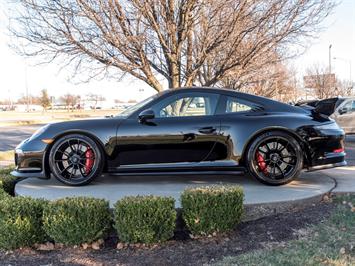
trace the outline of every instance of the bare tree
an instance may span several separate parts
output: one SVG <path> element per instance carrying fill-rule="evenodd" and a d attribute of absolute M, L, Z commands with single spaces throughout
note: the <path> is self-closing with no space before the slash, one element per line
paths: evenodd
<path fill-rule="evenodd" d="M 336 96 L 340 93 L 336 89 L 335 84 L 336 86 L 336 79 L 334 74 L 329 73 L 329 69 L 326 66 L 316 63 L 306 69 L 307 77 L 304 77 L 305 83 L 305 87 L 313 89 L 315 96 L 319 99 L 329 98 L 330 97 Z"/>
<path fill-rule="evenodd" d="M 42 107 L 43 107 L 43 111 L 46 111 L 49 106 L 50 108 L 51 102 L 51 100 L 48 94 L 48 91 L 46 89 L 42 89 L 40 94 L 39 101 Z"/>
<path fill-rule="evenodd" d="M 347 80 L 343 80 L 337 79 L 336 82 L 336 89 L 339 95 L 344 96 L 353 96 L 354 94 L 354 90 L 353 92 L 354 86 L 354 85 L 352 81 Z"/>
<path fill-rule="evenodd" d="M 97 109 L 97 107 L 98 102 L 101 102 L 105 100 L 105 96 L 104 98 L 102 95 L 90 93 L 90 94 L 87 95 L 87 100 L 91 102 L 93 105 L 94 106 L 90 106 L 95 110 Z"/>
<path fill-rule="evenodd" d="M 77 95 L 70 94 L 69 93 L 62 96 L 61 99 L 64 103 L 67 108 L 68 112 L 71 110 L 69 109 L 73 110 L 80 101 L 81 96 Z"/>
<path fill-rule="evenodd" d="M 75 72 L 86 71 L 91 77 L 96 76 L 111 68 L 118 69 L 121 76 L 127 73 L 145 82 L 158 91 L 163 90 L 165 84 L 172 88 L 197 84 L 208 86 L 217 84 L 225 77 L 233 73 L 244 73 L 270 63 L 270 51 L 277 53 L 280 58 L 290 56 L 284 48 L 290 44 L 294 46 L 303 44 L 304 38 L 316 34 L 322 21 L 336 5 L 330 0 L 197 0 L 64 0 L 60 1 L 44 0 L 16 0 L 20 3 L 19 12 L 16 22 L 11 28 L 13 34 L 23 40 L 25 55 L 45 55 L 49 62 L 58 58 L 63 58 L 67 64 L 74 66 Z"/>

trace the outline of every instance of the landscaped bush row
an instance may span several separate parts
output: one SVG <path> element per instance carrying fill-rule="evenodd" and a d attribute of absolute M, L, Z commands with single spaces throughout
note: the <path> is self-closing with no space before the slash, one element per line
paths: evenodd
<path fill-rule="evenodd" d="M 135 243 L 139 242 L 144 243 L 152 243 L 165 241 L 172 237 L 174 233 L 176 217 L 175 204 L 175 200 L 170 197 L 144 196 L 138 196 L 136 197 L 127 197 L 117 202 L 114 211 L 114 225 L 120 239 L 125 242 Z"/>
<path fill-rule="evenodd" d="M 35 199 L 24 197 L 12 197 L 9 196 L 0 198 L 0 248 L 5 249 L 11 249 L 26 246 L 30 246 L 36 243 L 43 243 L 47 238 L 46 234 L 43 229 L 42 219 L 43 209 L 48 203 L 43 200 Z"/>
<path fill-rule="evenodd" d="M 49 240 L 68 245 L 77 245 L 83 243 L 90 243 L 106 237 L 110 229 L 114 227 L 120 240 L 129 243 L 154 243 L 166 241 L 174 235 L 176 219 L 176 211 L 174 207 L 175 202 L 173 198 L 167 197 L 148 196 L 126 197 L 115 204 L 113 218 L 110 211 L 108 202 L 104 200 L 84 197 L 62 199 L 52 202 L 21 197 L 11 197 L 2 192 L 0 187 L 0 248 L 9 249 L 32 245 L 36 243 L 42 243 Z M 223 232 L 233 229 L 240 221 L 243 209 L 243 192 L 241 188 L 233 186 L 226 187 L 217 186 L 191 189 L 186 190 L 181 196 L 182 210 L 182 217 L 188 228 L 194 235 L 204 235 L 216 232 Z"/>
<path fill-rule="evenodd" d="M 243 210 L 243 198 L 244 196 L 242 188 L 238 186 L 209 186 L 211 187 L 192 188 L 184 191 L 181 197 L 181 201 L 184 221 L 191 232 L 195 235 L 205 235 L 217 232 L 224 232 L 230 230 L 241 221 Z"/>
<path fill-rule="evenodd" d="M 10 168 L 2 168 L 4 169 L 0 169 L 0 188 L 1 188 L 6 192 L 11 195 L 13 195 L 16 181 L 17 178 L 10 175 L 10 172 L 13 170 Z"/>

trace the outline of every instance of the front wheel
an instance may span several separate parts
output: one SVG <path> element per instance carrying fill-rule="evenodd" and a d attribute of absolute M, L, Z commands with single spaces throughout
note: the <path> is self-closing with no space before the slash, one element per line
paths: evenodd
<path fill-rule="evenodd" d="M 96 142 L 90 138 L 86 136 L 78 134 L 72 134 L 63 137 L 56 141 L 51 150 L 49 156 L 49 163 L 51 171 L 58 180 L 68 185 L 77 186 L 87 184 L 102 173 L 103 167 L 103 156 L 100 148 Z"/>
<path fill-rule="evenodd" d="M 268 185 L 281 185 L 289 183 L 299 175 L 303 164 L 303 157 L 302 150 L 298 142 L 290 135 L 284 132 L 272 131 L 263 134 L 256 138 L 250 146 L 247 155 L 247 164 L 249 172 L 259 181 Z"/>

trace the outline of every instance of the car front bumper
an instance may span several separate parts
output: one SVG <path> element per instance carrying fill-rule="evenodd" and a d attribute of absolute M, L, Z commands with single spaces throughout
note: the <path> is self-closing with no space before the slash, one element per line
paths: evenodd
<path fill-rule="evenodd" d="M 21 178 L 33 177 L 44 178 L 48 178 L 48 174 L 46 173 L 45 164 L 45 155 L 47 144 L 43 143 L 39 141 L 29 141 L 29 139 L 26 139 L 17 146 L 15 150 L 15 169 L 11 173 L 13 176 Z"/>

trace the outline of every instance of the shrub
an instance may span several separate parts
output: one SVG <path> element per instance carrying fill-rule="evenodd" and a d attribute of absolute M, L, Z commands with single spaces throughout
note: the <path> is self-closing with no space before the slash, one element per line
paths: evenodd
<path fill-rule="evenodd" d="M 0 248 L 7 249 L 12 249 L 26 246 L 30 246 L 36 243 L 44 242 L 46 239 L 46 235 L 42 227 L 42 220 L 43 208 L 47 205 L 47 201 L 25 197 L 17 197 L 15 198 L 8 196 L 0 199 Z"/>
<path fill-rule="evenodd" d="M 112 221 L 109 208 L 109 204 L 106 200 L 84 197 L 79 197 L 75 198 L 65 198 L 49 203 L 48 206 L 44 209 L 43 220 L 45 232 L 56 242 L 69 245 L 77 245 L 83 243 L 91 243 L 101 238 L 103 238 L 110 227 Z"/>
<path fill-rule="evenodd" d="M 243 198 L 244 196 L 242 188 L 238 186 L 212 186 L 208 187 L 192 188 L 184 190 L 181 196 L 182 212 L 183 218 L 189 230 L 195 235 L 204 235 L 216 232 L 223 232 L 233 229 L 241 220 L 243 209 Z"/>
<path fill-rule="evenodd" d="M 123 242 L 138 243 L 138 242 L 145 243 L 154 243 L 166 241 L 173 236 L 175 227 L 176 216 L 176 212 L 174 207 L 175 203 L 174 199 L 170 197 L 144 196 L 137 196 L 133 197 L 126 197 L 116 203 L 114 212 L 115 228 L 117 230 L 118 236 Z"/>
<path fill-rule="evenodd" d="M 1 201 L 6 198 L 9 198 L 10 196 L 7 192 L 6 193 L 0 185 L 0 201 Z"/>
<path fill-rule="evenodd" d="M 4 174 L 0 173 L 0 188 L 1 188 L 6 192 L 11 195 L 14 195 L 14 191 L 17 178 L 12 176 L 9 174 Z"/>
<path fill-rule="evenodd" d="M 10 173 L 15 169 L 12 167 L 2 167 L 4 168 L 0 168 L 0 176 L 5 175 L 10 175 Z"/>

